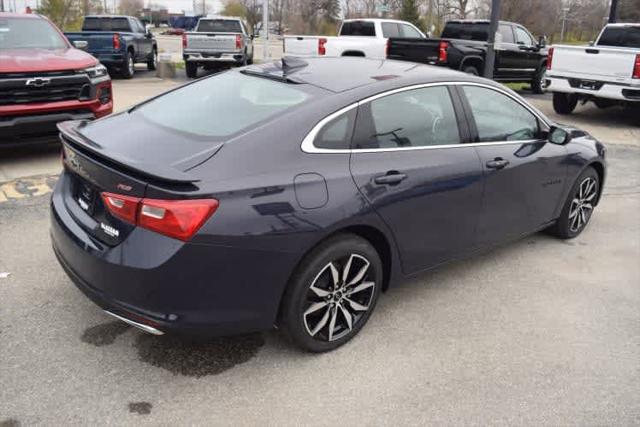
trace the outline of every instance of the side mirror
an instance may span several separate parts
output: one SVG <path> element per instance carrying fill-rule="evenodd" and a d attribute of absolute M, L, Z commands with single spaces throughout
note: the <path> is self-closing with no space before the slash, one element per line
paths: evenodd
<path fill-rule="evenodd" d="M 566 130 L 560 127 L 552 126 L 548 134 L 548 141 L 554 144 L 560 145 L 564 145 L 570 142 L 571 138 L 571 134 Z"/>
<path fill-rule="evenodd" d="M 590 46 L 594 46 L 595 45 L 595 41 L 589 41 L 588 45 Z"/>
<path fill-rule="evenodd" d="M 545 48 L 547 43 L 546 42 L 546 36 L 540 36 L 538 40 L 538 47 L 541 49 Z"/>
<path fill-rule="evenodd" d="M 84 40 L 77 40 L 72 42 L 75 48 L 82 50 L 86 50 L 88 47 L 88 42 Z"/>

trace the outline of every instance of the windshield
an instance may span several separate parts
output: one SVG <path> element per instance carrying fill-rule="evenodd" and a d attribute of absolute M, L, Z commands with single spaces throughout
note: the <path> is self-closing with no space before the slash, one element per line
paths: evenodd
<path fill-rule="evenodd" d="M 101 18 L 89 17 L 84 19 L 82 30 L 85 31 L 118 31 L 127 32 L 131 31 L 130 27 L 129 22 L 126 18 Z"/>
<path fill-rule="evenodd" d="M 52 49 L 64 49 L 69 47 L 63 37 L 51 23 L 44 19 L 22 18 L 15 18 L 0 18 L 0 49 L 27 49 L 31 48 Z"/>
<path fill-rule="evenodd" d="M 622 47 L 640 48 L 640 26 L 618 26 L 614 27 L 606 27 L 599 39 L 597 45 L 605 46 Z"/>
<path fill-rule="evenodd" d="M 344 22 L 341 28 L 340 35 L 343 36 L 375 36 L 375 27 L 373 22 L 359 21 L 351 21 L 349 22 Z"/>
<path fill-rule="evenodd" d="M 151 122 L 170 129 L 206 137 L 225 138 L 254 126 L 307 100 L 310 94 L 290 84 L 259 77 L 245 75 L 234 71 L 229 71 L 201 80 L 168 93 L 140 106 L 133 114 L 139 113 Z"/>
<path fill-rule="evenodd" d="M 488 41 L 488 23 L 468 23 L 450 22 L 446 24 L 440 38 L 458 39 L 478 41 Z"/>
<path fill-rule="evenodd" d="M 233 20 L 225 20 L 217 19 L 215 20 L 200 20 L 197 31 L 200 32 L 223 32 L 238 33 L 242 33 L 242 29 L 239 21 Z"/>

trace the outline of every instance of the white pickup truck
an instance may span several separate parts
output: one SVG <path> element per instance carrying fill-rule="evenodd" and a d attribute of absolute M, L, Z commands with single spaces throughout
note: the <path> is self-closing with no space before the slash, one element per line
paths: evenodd
<path fill-rule="evenodd" d="M 318 56 L 356 56 L 380 59 L 386 58 L 387 39 L 391 37 L 418 38 L 427 38 L 416 26 L 404 21 L 381 19 L 352 19 L 343 21 L 338 36 L 284 36 L 284 55 L 291 56 L 309 57 Z"/>
<path fill-rule="evenodd" d="M 199 65 L 211 69 L 226 65 L 244 65 L 253 63 L 253 35 L 249 34 L 246 26 L 241 18 L 221 16 L 208 16 L 199 19 L 198 23 L 193 32 L 187 32 L 182 35 L 183 56 L 186 66 L 186 73 L 189 78 L 196 78 Z"/>
<path fill-rule="evenodd" d="M 640 108 L 640 24 L 607 24 L 594 42 L 588 46 L 574 46 L 556 45 L 550 48 L 547 64 L 546 82 L 547 90 L 553 92 L 553 107 L 558 114 L 570 114 L 579 102 L 593 101 L 600 109 L 615 105 L 635 106 Z"/>

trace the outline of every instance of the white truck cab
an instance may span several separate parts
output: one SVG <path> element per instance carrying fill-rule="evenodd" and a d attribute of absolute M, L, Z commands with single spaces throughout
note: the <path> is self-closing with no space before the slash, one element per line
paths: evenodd
<path fill-rule="evenodd" d="M 285 36 L 283 41 L 284 55 L 291 56 L 309 57 L 318 56 L 356 56 L 380 59 L 386 58 L 387 39 L 391 37 L 418 38 L 427 38 L 419 29 L 409 22 L 387 19 L 348 19 L 343 22 L 337 36 L 309 36 L 299 35 Z"/>

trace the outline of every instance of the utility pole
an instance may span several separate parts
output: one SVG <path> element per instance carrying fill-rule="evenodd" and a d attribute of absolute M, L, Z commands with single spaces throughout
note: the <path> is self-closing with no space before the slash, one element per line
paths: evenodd
<path fill-rule="evenodd" d="M 501 9 L 501 0 L 492 0 L 491 13 L 491 19 L 488 31 L 489 31 L 488 38 L 488 43 L 484 67 L 484 77 L 491 79 L 493 78 L 495 58 L 495 37 L 498 27 Z"/>
<path fill-rule="evenodd" d="M 561 40 L 559 41 L 563 42 L 564 41 L 565 27 L 565 21 L 566 23 L 568 13 L 570 9 L 568 8 L 564 8 L 562 9 L 563 13 L 561 20 L 562 18 L 561 35 Z"/>
<path fill-rule="evenodd" d="M 610 12 L 609 17 L 609 23 L 616 23 L 617 21 L 617 14 L 618 0 L 611 0 Z"/>
<path fill-rule="evenodd" d="M 264 37 L 263 36 L 264 48 L 264 61 L 268 61 L 270 59 L 269 40 L 268 20 L 269 16 L 268 6 L 269 4 L 268 0 L 263 0 L 263 20 L 262 24 Z"/>
<path fill-rule="evenodd" d="M 4 12 L 5 11 L 4 6 L 4 0 L 0 0 L 0 12 Z"/>

